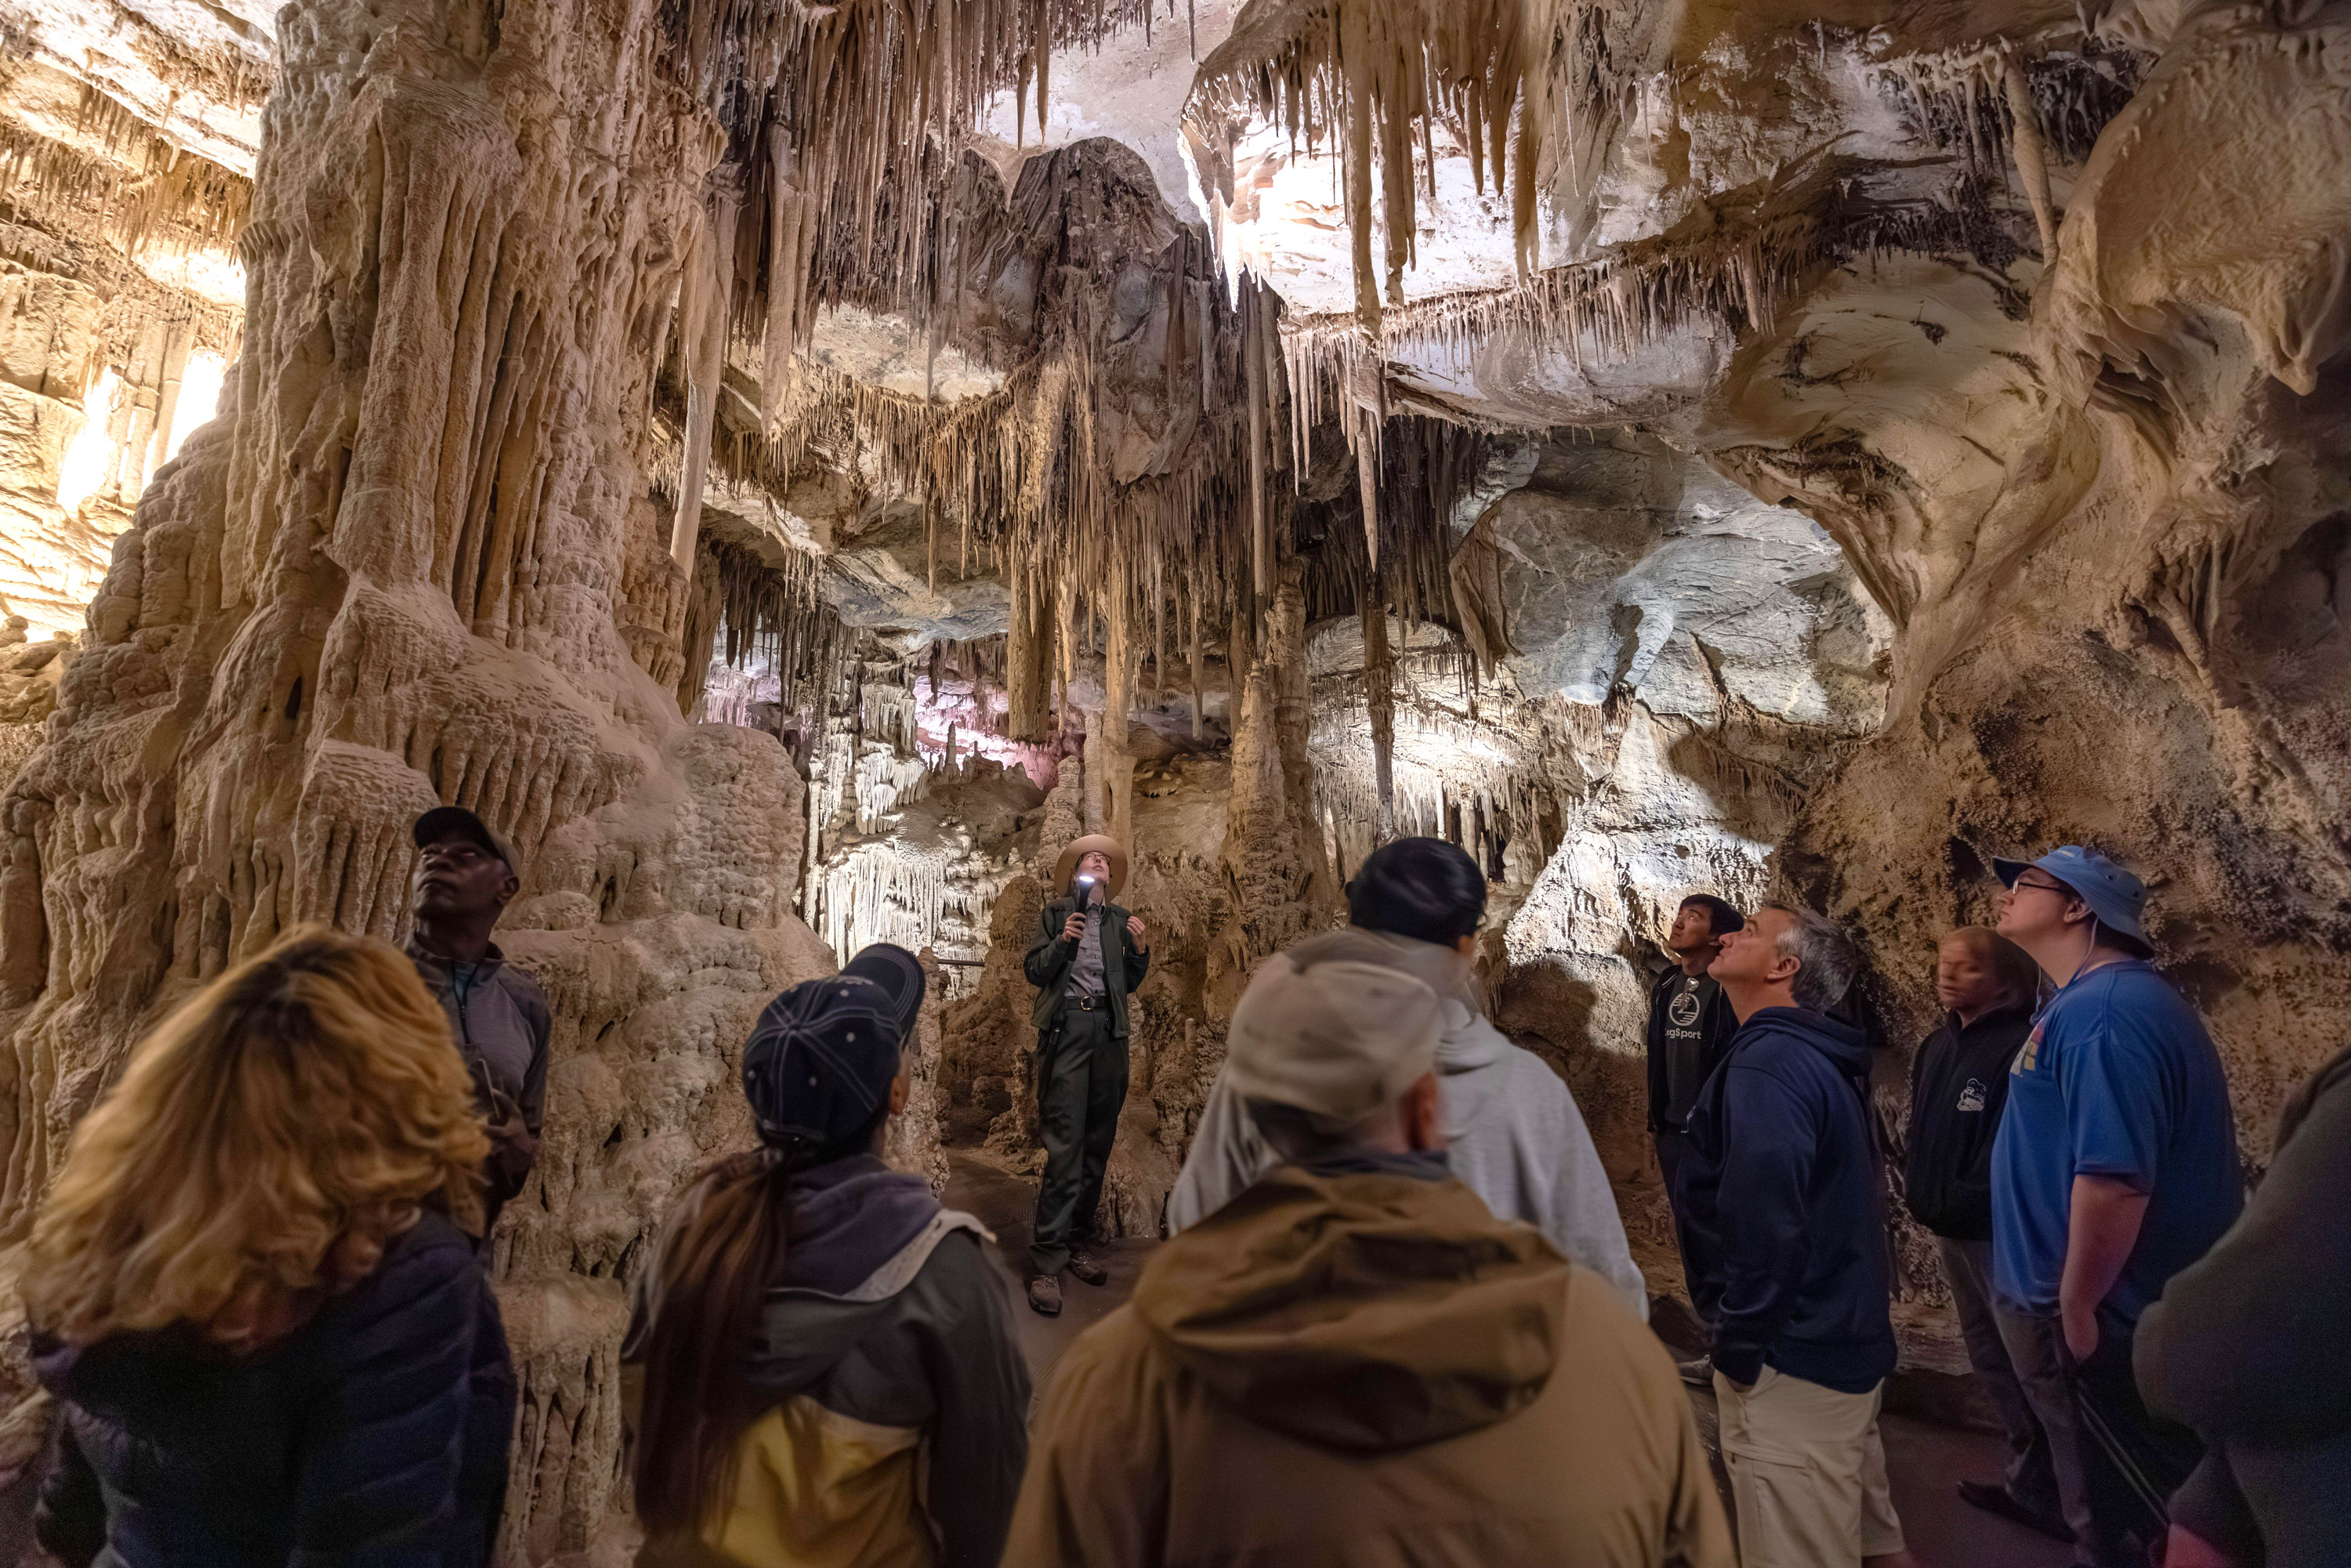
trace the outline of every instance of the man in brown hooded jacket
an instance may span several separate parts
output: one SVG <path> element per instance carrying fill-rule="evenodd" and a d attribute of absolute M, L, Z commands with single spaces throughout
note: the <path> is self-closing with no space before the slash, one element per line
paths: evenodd
<path fill-rule="evenodd" d="M 1385 1568 L 1439 1562 L 1501 1568 L 1731 1568 L 1733 1551 L 1689 1407 L 1670 1357 L 1604 1279 L 1565 1260 L 1530 1226 L 1499 1220 L 1445 1168 L 1436 1066 L 1439 1001 L 1419 979 L 1317 945 L 1269 960 L 1235 1012 L 1225 1073 L 1285 1161 L 1223 1208 L 1160 1248 L 1131 1301 L 1082 1336 L 1062 1358 L 1040 1415 L 1004 1563 L 1008 1567 L 1261 1564 L 1297 1568 Z"/>

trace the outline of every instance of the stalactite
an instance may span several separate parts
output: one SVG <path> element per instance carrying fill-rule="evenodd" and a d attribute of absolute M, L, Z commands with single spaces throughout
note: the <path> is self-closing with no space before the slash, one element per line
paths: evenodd
<path fill-rule="evenodd" d="M 2003 58 L 2003 88 L 2011 116 L 2013 151 L 2020 178 L 2031 203 L 2039 232 L 2044 268 L 2053 269 L 2057 263 L 2057 226 L 2047 167 L 2045 143 L 2031 88 L 2018 59 L 2011 53 Z"/>
<path fill-rule="evenodd" d="M 82 85 L 74 131 L 99 144 L 96 154 L 15 121 L 0 122 L 0 200 L 22 217 L 56 224 L 66 233 L 81 226 L 65 215 L 96 212 L 99 229 L 133 260 L 152 248 L 182 256 L 201 248 L 233 251 L 251 212 L 252 181 L 173 143 L 94 86 Z"/>
<path fill-rule="evenodd" d="M 699 227 L 682 283 L 679 309 L 681 350 L 685 358 L 687 390 L 685 450 L 672 530 L 671 554 L 682 571 L 692 574 L 712 429 L 720 393 L 733 287 L 736 227 L 742 207 L 741 173 L 732 165 L 722 165 L 705 180 L 704 221 Z"/>
<path fill-rule="evenodd" d="M 1244 367 L 1249 434 L 1249 461 L 1252 570 L 1261 597 L 1270 580 L 1272 547 L 1266 494 L 1267 389 L 1257 339 L 1263 329 L 1263 296 L 1253 277 L 1243 284 L 1242 302 L 1241 354 Z"/>
<path fill-rule="evenodd" d="M 1104 648 L 1105 696 L 1101 723 L 1100 773 L 1090 763 L 1088 779 L 1090 789 L 1099 790 L 1105 801 L 1106 831 L 1122 843 L 1132 843 L 1134 758 L 1127 738 L 1134 711 L 1137 644 L 1127 621 L 1128 595 L 1113 591 L 1108 598 L 1109 613 Z"/>
<path fill-rule="evenodd" d="M 1204 182 L 1229 192 L 1231 147 L 1224 128 L 1234 123 L 1287 124 L 1311 146 L 1331 143 L 1338 152 L 1352 249 L 1357 321 L 1368 332 L 1380 329 L 1382 277 L 1391 303 L 1401 302 L 1401 272 L 1411 260 L 1417 230 L 1413 159 L 1416 143 L 1433 146 L 1433 121 L 1441 118 L 1469 144 L 1480 190 L 1489 167 L 1499 189 L 1509 173 L 1514 249 L 1522 280 L 1538 266 L 1537 200 L 1547 152 L 1578 103 L 1613 92 L 1614 82 L 1595 78 L 1593 51 L 1572 49 L 1595 8 L 1573 0 L 1512 0 L 1467 6 L 1434 0 L 1332 0 L 1300 12 L 1289 36 L 1268 51 L 1264 38 L 1214 53 L 1204 64 L 1186 114 L 1194 146 L 1209 153 Z M 1586 67 L 1579 98 L 1560 90 L 1558 75 L 1574 63 Z M 1374 269 L 1372 237 L 1375 221 L 1384 228 L 1384 272 Z"/>

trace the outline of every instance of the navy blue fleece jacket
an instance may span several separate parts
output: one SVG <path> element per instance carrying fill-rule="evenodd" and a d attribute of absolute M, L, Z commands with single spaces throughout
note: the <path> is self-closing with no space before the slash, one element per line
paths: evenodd
<path fill-rule="evenodd" d="M 1714 1365 L 1739 1384 L 1753 1384 L 1764 1365 L 1845 1393 L 1867 1393 L 1894 1369 L 1896 1350 L 1888 1312 L 1890 1273 L 1880 1158 L 1865 1099 L 1871 1051 L 1861 1028 L 1807 1009 L 1769 1007 L 1746 1019 L 1720 1065 L 1702 1088 L 1687 1124 L 1693 1148 L 1679 1166 L 1677 1199 L 1687 1222 L 1705 1239 L 1698 1254 L 1719 1261 L 1690 1288 L 1702 1314 L 1715 1321 Z"/>

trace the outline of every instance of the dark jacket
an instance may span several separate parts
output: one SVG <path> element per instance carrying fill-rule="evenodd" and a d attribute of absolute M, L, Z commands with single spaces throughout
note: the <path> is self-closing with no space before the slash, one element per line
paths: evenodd
<path fill-rule="evenodd" d="M 123 1565 L 357 1564 L 458 1568 L 486 1563 L 503 1500 L 516 1390 L 496 1300 L 465 1235 L 430 1213 L 392 1244 L 376 1271 L 352 1291 L 332 1299 L 299 1330 L 254 1355 L 235 1358 L 183 1330 L 119 1336 L 85 1348 L 37 1340 L 34 1357 L 40 1380 L 61 1402 L 34 1522 L 41 1544 L 73 1568 L 99 1559 Z"/>
<path fill-rule="evenodd" d="M 1957 1240 L 1990 1240 L 1991 1234 L 1991 1161 L 1996 1136 L 2008 1092 L 2010 1068 L 2032 1028 L 2033 1008 L 2022 1006 L 1992 1010 L 1962 1027 L 1954 1013 L 1922 1044 L 1913 1061 L 1905 1176 L 1906 1202 L 1915 1218 L 1930 1232 Z"/>
<path fill-rule="evenodd" d="M 737 1487 L 734 1511 L 705 1532 L 729 1560 L 830 1564 L 940 1563 L 946 1568 L 994 1568 L 1002 1548 L 1026 1460 L 1030 1393 L 1025 1363 L 1012 1338 L 1003 1281 L 985 1257 L 978 1221 L 939 1206 L 920 1176 L 891 1171 L 876 1155 L 862 1155 L 832 1162 L 790 1178 L 789 1230 L 781 1273 L 770 1287 L 743 1377 L 762 1414 L 738 1439 L 738 1475 L 768 1471 L 786 1484 Z M 636 1360 L 658 1311 L 658 1260 L 642 1275 L 623 1360 Z M 653 1542 L 640 1563 L 708 1562 L 695 1543 Z M 789 1483 L 810 1475 L 824 1479 L 818 1490 Z"/>
<path fill-rule="evenodd" d="M 1677 966 L 1653 988 L 1646 1039 L 1649 1125 L 1652 1133 L 1679 1132 L 1698 1092 L 1722 1059 L 1738 1027 L 1736 1016 L 1719 984 L 1707 976 L 1687 977 Z"/>
<path fill-rule="evenodd" d="M 1690 1281 L 1700 1313 L 1715 1319 L 1714 1365 L 1740 1384 L 1752 1384 L 1764 1365 L 1846 1393 L 1866 1393 L 1892 1372 L 1896 1353 L 1889 1318 L 1890 1266 L 1880 1155 L 1866 1095 L 1871 1051 L 1861 1027 L 1805 1009 L 1767 1007 L 1747 1019 L 1720 1067 L 1702 1090 L 1686 1125 L 1692 1146 L 1677 1171 L 1684 1221 L 1702 1237 L 1715 1274 Z"/>
<path fill-rule="evenodd" d="M 1058 1028 L 1058 1016 L 1070 969 L 1077 955 L 1077 944 L 1063 938 L 1061 930 L 1074 904 L 1067 898 L 1049 903 L 1040 915 L 1040 936 L 1024 956 L 1024 975 L 1040 990 L 1031 1018 L 1042 1035 L 1050 1035 Z M 1125 1039 L 1129 1034 L 1127 996 L 1142 983 L 1148 969 L 1149 951 L 1135 948 L 1126 929 L 1129 912 L 1113 904 L 1105 904 L 1101 911 L 1105 992 L 1109 999 L 1113 1038 Z"/>
<path fill-rule="evenodd" d="M 2183 1490 L 2174 1511 L 2201 1533 L 2274 1568 L 2339 1568 L 2351 1541 L 2351 1357 L 2345 1356 L 2341 1316 L 2351 1293 L 2351 1057 L 2347 1051 L 2330 1063 L 2288 1107 L 2272 1164 L 2239 1220 L 2203 1259 L 2174 1275 L 2137 1324 L 2134 1357 L 2138 1383 L 2151 1408 L 2193 1427 L 2210 1448 L 2205 1465 Z M 2213 1499 L 2226 1496 L 2260 1538 L 2258 1552 L 2215 1531 Z"/>
<path fill-rule="evenodd" d="M 421 977 L 443 1007 L 455 1040 L 474 1080 L 477 1107 L 492 1128 L 493 1152 L 486 1171 L 487 1218 L 494 1223 L 499 1208 L 519 1192 L 535 1164 L 544 1115 L 550 1015 L 546 996 L 535 977 L 507 963 L 499 948 L 492 944 L 476 967 L 461 1003 L 449 961 L 424 949 L 412 937 L 406 950 Z M 525 1139 L 507 1139 L 497 1130 L 518 1112 L 528 1132 Z"/>

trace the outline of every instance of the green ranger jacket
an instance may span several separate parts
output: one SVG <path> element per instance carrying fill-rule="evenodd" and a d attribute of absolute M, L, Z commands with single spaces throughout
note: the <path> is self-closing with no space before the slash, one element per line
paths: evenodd
<path fill-rule="evenodd" d="M 1061 930 L 1074 904 L 1064 897 L 1048 904 L 1040 915 L 1040 937 L 1024 957 L 1024 972 L 1029 983 L 1040 988 L 1032 1017 L 1040 1031 L 1052 1031 L 1077 951 L 1077 944 L 1063 938 Z M 1134 947 L 1126 927 L 1129 912 L 1112 903 L 1102 908 L 1102 956 L 1105 991 L 1109 1000 L 1113 1038 L 1125 1039 L 1130 1035 L 1126 996 L 1141 984 L 1148 969 L 1149 951 Z"/>

